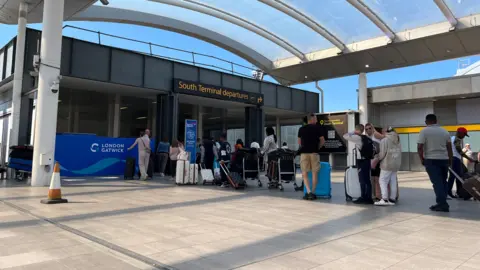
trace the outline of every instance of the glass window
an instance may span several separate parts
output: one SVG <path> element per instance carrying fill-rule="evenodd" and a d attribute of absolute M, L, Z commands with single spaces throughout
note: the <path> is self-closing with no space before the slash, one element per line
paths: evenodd
<path fill-rule="evenodd" d="M 464 140 L 464 144 L 469 143 L 473 152 L 480 152 L 480 131 L 475 131 L 473 132 L 469 132 L 469 136 L 471 137 L 466 137 Z"/>
<path fill-rule="evenodd" d="M 230 144 L 233 147 L 238 139 L 241 139 L 244 143 L 245 144 L 245 129 L 228 129 L 227 132 L 227 140 Z M 244 145 L 246 146 L 244 147 L 249 147 L 249 145 Z"/>
<path fill-rule="evenodd" d="M 339 38 L 343 42 L 346 44 L 356 42 L 383 35 L 382 31 L 377 27 L 364 15 L 346 1 L 330 0 L 321 0 L 321 8 L 318 0 L 284 0 L 286 2 L 317 22 L 331 33 Z"/>
<path fill-rule="evenodd" d="M 4 57 L 4 53 L 2 50 L 0 53 L 0 81 L 4 80 L 3 79 L 3 74 L 4 62 L 3 64 Z"/>
<path fill-rule="evenodd" d="M 251 47 L 269 59 L 273 60 L 292 57 L 293 55 L 281 47 L 270 41 L 246 29 L 217 18 L 187 9 L 155 2 L 143 0 L 116 0 L 110 2 L 108 7 L 132 10 L 157 15 L 182 21 L 196 25 L 216 32 Z M 249 1 L 248 7 L 252 6 L 250 2 L 257 2 L 255 1 Z M 228 1 L 233 5 L 235 1 Z M 296 29 L 290 32 L 296 33 Z M 316 41 L 320 42 L 321 38 Z"/>
<path fill-rule="evenodd" d="M 7 52 L 6 57 L 7 57 L 6 61 L 5 74 L 5 78 L 9 77 L 12 73 L 13 57 L 13 43 L 11 43 L 7 48 Z"/>
<path fill-rule="evenodd" d="M 365 4 L 374 12 L 395 32 L 403 31 L 408 29 L 412 29 L 444 21 L 446 21 L 446 19 L 440 10 L 433 1 L 423 0 L 364 0 Z"/>
<path fill-rule="evenodd" d="M 458 18 L 480 13 L 480 1 L 476 0 L 445 0 L 446 3 L 454 14 L 454 16 Z"/>
<path fill-rule="evenodd" d="M 417 145 L 419 134 L 417 133 L 413 133 L 415 134 L 408 134 L 409 146 L 409 152 L 413 153 L 417 153 Z"/>
<path fill-rule="evenodd" d="M 297 150 L 299 146 L 298 143 L 298 131 L 301 126 L 302 125 L 294 125 L 292 126 L 281 126 L 281 139 L 282 143 L 287 142 L 288 147 L 293 150 Z"/>
<path fill-rule="evenodd" d="M 399 134 L 400 140 L 402 151 L 403 152 L 409 152 L 409 134 Z"/>
<path fill-rule="evenodd" d="M 333 45 L 313 30 L 307 26 L 293 18 L 278 10 L 262 3 L 260 1 L 244 0 L 200 0 L 200 1 L 245 19 L 277 35 L 302 51 L 302 52 L 307 53 L 327 48 L 333 47 Z"/>

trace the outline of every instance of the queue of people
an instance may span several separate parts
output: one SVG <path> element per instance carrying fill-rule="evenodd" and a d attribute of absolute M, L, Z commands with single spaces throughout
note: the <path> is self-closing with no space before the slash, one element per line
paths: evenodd
<path fill-rule="evenodd" d="M 355 204 L 372 204 L 380 206 L 388 206 L 395 205 L 398 195 L 398 172 L 401 166 L 401 149 L 400 138 L 393 127 L 384 128 L 381 132 L 376 131 L 374 127 L 370 122 L 365 125 L 360 124 L 356 125 L 354 132 L 345 134 L 344 138 L 348 141 L 355 143 L 356 164 L 358 169 L 358 179 L 360 183 L 361 197 L 354 201 Z"/>

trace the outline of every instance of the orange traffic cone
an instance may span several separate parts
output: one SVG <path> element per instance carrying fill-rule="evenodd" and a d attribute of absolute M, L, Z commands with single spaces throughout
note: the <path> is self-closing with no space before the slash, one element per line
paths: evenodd
<path fill-rule="evenodd" d="M 41 200 L 41 203 L 46 204 L 68 203 L 68 200 L 64 199 L 61 198 L 61 189 L 60 170 L 60 166 L 58 162 L 56 162 L 52 176 L 48 194 L 48 199 L 44 200 Z"/>

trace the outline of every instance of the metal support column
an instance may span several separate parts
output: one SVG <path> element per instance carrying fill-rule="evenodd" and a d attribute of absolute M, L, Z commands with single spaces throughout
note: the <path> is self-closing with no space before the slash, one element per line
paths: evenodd
<path fill-rule="evenodd" d="M 24 68 L 24 64 L 26 32 L 28 4 L 23 1 L 20 2 L 18 17 L 18 23 L 15 56 L 15 62 L 13 83 L 12 100 L 12 127 L 11 132 L 8 133 L 10 137 L 9 142 L 10 146 L 18 144 L 20 125 L 21 104 L 22 94 L 22 87 Z"/>
<path fill-rule="evenodd" d="M 347 115 L 348 132 L 354 132 L 356 123 L 356 113 L 353 111 L 349 111 Z M 353 161 L 353 151 L 355 147 L 355 144 L 351 142 L 348 142 L 347 145 L 347 152 L 348 150 L 347 159 L 347 166 L 351 166 L 354 164 Z"/>
<path fill-rule="evenodd" d="M 44 0 L 43 19 L 43 25 L 41 45 L 38 96 L 36 108 L 37 117 L 33 158 L 32 175 L 31 186 L 44 186 L 49 183 L 54 163 L 55 143 L 56 130 L 58 111 L 58 95 L 60 80 L 60 72 L 62 41 L 62 31 L 64 12 L 64 0 Z"/>
<path fill-rule="evenodd" d="M 360 123 L 365 125 L 368 121 L 368 97 L 367 84 L 367 80 L 366 73 L 360 73 L 359 76 L 358 97 L 358 109 L 360 113 Z"/>
<path fill-rule="evenodd" d="M 121 97 L 118 93 L 117 95 L 116 93 L 114 103 L 113 122 L 113 137 L 115 137 L 116 138 L 120 136 L 120 129 L 121 109 Z"/>

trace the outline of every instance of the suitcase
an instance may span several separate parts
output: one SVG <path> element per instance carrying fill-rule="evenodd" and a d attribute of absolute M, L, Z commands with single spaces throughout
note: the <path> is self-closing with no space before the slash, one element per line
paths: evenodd
<path fill-rule="evenodd" d="M 215 180 L 212 170 L 205 168 L 205 166 L 201 166 L 201 170 L 200 173 L 202 178 L 203 184 L 204 185 L 208 183 L 215 184 L 214 180 Z"/>
<path fill-rule="evenodd" d="M 230 172 L 226 164 L 222 162 L 221 161 L 220 166 L 221 170 L 223 171 L 226 177 L 229 184 L 235 189 L 242 189 L 246 187 L 246 183 L 243 179 L 243 178 L 239 173 L 235 172 Z"/>
<path fill-rule="evenodd" d="M 190 164 L 189 169 L 188 185 L 189 184 L 195 185 L 199 182 L 198 179 L 199 173 L 198 175 L 199 168 L 198 164 Z"/>
<path fill-rule="evenodd" d="M 468 173 L 464 174 L 464 178 L 462 178 L 455 172 L 450 168 L 449 169 L 450 173 L 454 175 L 456 179 L 460 181 L 464 190 L 475 199 L 475 200 L 480 201 L 480 174 L 478 173 Z M 476 172 L 477 163 L 475 166 L 475 170 Z M 467 200 L 471 198 L 465 198 Z"/>
<path fill-rule="evenodd" d="M 331 167 L 329 163 L 327 162 L 320 162 L 321 166 L 321 168 L 319 172 L 318 173 L 318 182 L 316 188 L 313 192 L 317 197 L 322 198 L 330 199 L 331 197 Z M 310 186 L 311 188 L 312 182 L 312 174 L 310 171 L 308 174 Z M 304 194 L 308 193 L 307 192 L 306 187 L 304 187 Z"/>
<path fill-rule="evenodd" d="M 351 164 L 355 164 L 355 165 L 347 167 L 345 171 L 345 177 L 344 179 L 346 200 L 349 201 L 356 199 L 361 197 L 361 190 L 359 178 L 358 173 L 358 169 L 356 165 L 356 160 L 357 152 L 355 148 L 353 151 L 353 163 Z"/>
<path fill-rule="evenodd" d="M 190 163 L 189 161 L 183 160 L 177 160 L 176 171 L 176 184 L 179 185 L 184 185 L 189 183 Z"/>
<path fill-rule="evenodd" d="M 124 172 L 124 179 L 127 180 L 133 180 L 134 178 L 136 168 L 136 159 L 132 157 L 128 157 L 126 160 Z"/>

